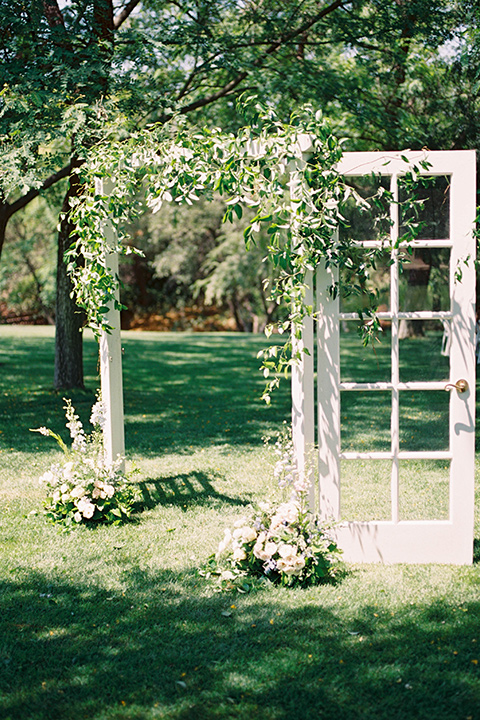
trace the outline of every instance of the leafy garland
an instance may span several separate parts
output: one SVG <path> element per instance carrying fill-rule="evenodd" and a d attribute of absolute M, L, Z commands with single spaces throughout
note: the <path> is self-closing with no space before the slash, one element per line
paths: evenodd
<path fill-rule="evenodd" d="M 201 196 L 221 195 L 226 203 L 225 221 L 240 216 L 246 205 L 256 212 L 244 231 L 247 248 L 265 226 L 269 238 L 267 258 L 279 272 L 269 291 L 273 300 L 290 308 L 288 321 L 278 323 L 277 330 L 290 339 L 263 352 L 263 369 L 267 382 L 263 398 L 269 403 L 271 390 L 279 383 L 278 373 L 288 371 L 291 364 L 297 361 L 291 339 L 301 337 L 304 318 L 313 315 L 314 309 L 305 302 L 309 278 L 319 263 L 352 269 L 352 259 L 355 255 L 352 239 L 346 233 L 339 238 L 335 230 L 342 221 L 341 209 L 349 197 L 361 205 L 369 204 L 346 185 L 336 168 L 342 154 L 341 144 L 332 134 L 321 113 L 308 106 L 293 114 L 288 123 L 281 122 L 272 111 L 249 98 L 243 105 L 249 123 L 235 134 L 224 132 L 217 128 L 192 129 L 183 117 L 176 117 L 170 123 L 151 126 L 119 142 L 117 128 L 110 139 L 93 148 L 82 170 L 83 196 L 74 200 L 70 217 L 75 225 L 74 242 L 65 255 L 78 303 L 86 312 L 89 325 L 97 335 L 110 329 L 106 314 L 110 305 L 121 310 L 117 297 L 119 280 L 109 269 L 108 256 L 112 253 L 126 254 L 138 251 L 129 242 L 124 227 L 145 209 L 157 212 L 164 202 L 193 204 Z M 373 248 L 364 252 L 361 263 L 354 270 L 364 274 L 380 250 Z M 378 325 L 374 320 L 363 327 L 367 338 L 375 333 Z M 110 224 L 113 230 L 108 239 L 104 231 Z M 267 335 L 271 335 L 275 327 L 267 326 Z"/>
<path fill-rule="evenodd" d="M 108 329 L 106 313 L 110 303 L 120 309 L 116 294 L 119 280 L 108 269 L 107 254 L 139 252 L 126 243 L 125 226 L 146 207 L 156 213 L 164 202 L 193 204 L 201 195 L 211 197 L 216 194 L 224 197 L 227 207 L 225 218 L 241 217 L 243 206 L 254 208 L 254 217 L 245 229 L 246 245 L 253 243 L 262 226 L 266 226 L 269 238 L 268 258 L 279 270 L 278 278 L 269 291 L 277 302 L 296 306 L 289 323 L 280 327 L 280 331 L 291 330 L 290 325 L 300 327 L 304 316 L 313 312 L 303 303 L 307 271 L 315 268 L 320 258 L 330 257 L 333 262 L 337 252 L 333 231 L 337 224 L 337 207 L 344 197 L 345 187 L 335 168 L 342 154 L 340 145 L 319 113 L 308 107 L 291 117 L 289 123 L 281 123 L 271 111 L 252 103 L 248 108 L 248 125 L 234 134 L 207 128 L 192 130 L 181 117 L 168 124 L 152 126 L 119 143 L 114 137 L 92 149 L 89 159 L 82 169 L 82 179 L 85 189 L 83 196 L 74 201 L 71 218 L 76 227 L 74 243 L 67 253 L 68 269 L 73 281 L 78 303 L 86 310 L 89 325 L 97 334 Z M 289 363 L 286 353 L 290 350 L 288 345 L 276 360 L 281 368 Z M 103 230 L 110 222 L 113 227 L 114 244 L 110 245 Z M 304 163 L 303 152 L 310 143 L 311 165 Z M 85 260 L 81 265 L 75 261 L 79 255 Z M 116 180 L 107 188 L 108 180 Z M 103 192 L 99 180 L 103 180 Z"/>

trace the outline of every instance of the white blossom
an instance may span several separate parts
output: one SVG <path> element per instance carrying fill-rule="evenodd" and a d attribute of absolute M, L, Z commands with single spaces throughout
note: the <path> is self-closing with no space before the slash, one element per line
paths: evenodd
<path fill-rule="evenodd" d="M 91 413 L 90 421 L 93 426 L 98 427 L 103 431 L 105 426 L 106 418 L 106 407 L 104 402 L 100 399 L 93 405 Z"/>

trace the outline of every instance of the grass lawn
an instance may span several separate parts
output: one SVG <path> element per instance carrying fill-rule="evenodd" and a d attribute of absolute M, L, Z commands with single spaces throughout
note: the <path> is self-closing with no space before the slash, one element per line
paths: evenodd
<path fill-rule="evenodd" d="M 65 435 L 62 397 L 51 390 L 53 371 L 53 331 L 49 328 L 0 327 L 0 717 L 4 720 L 154 720 L 253 720 L 371 720 L 480 720 L 480 567 L 351 565 L 339 584 L 304 590 L 265 587 L 252 594 L 218 594 L 197 572 L 232 522 L 249 502 L 278 494 L 271 478 L 272 456 L 261 440 L 289 417 L 288 387 L 280 391 L 269 409 L 258 399 L 263 385 L 256 355 L 265 338 L 231 334 L 190 334 L 124 333 L 126 437 L 128 460 L 140 466 L 138 511 L 133 522 L 119 528 L 77 529 L 69 534 L 45 523 L 41 513 L 43 493 L 37 479 L 59 455 L 53 441 L 27 431 L 42 424 Z M 96 343 L 88 336 L 84 342 L 87 391 L 72 393 L 73 404 L 86 424 L 98 384 Z M 353 415 L 344 440 L 354 445 L 357 437 L 376 448 L 375 432 Z M 420 402 L 429 437 L 435 432 L 438 410 Z M 480 538 L 478 503 L 476 537 Z"/>

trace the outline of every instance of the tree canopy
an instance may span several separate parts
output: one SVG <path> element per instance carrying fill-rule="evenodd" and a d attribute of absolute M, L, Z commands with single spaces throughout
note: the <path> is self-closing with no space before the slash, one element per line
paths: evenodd
<path fill-rule="evenodd" d="M 39 195 L 47 198 L 53 187 L 63 183 L 64 200 L 60 205 L 57 280 L 57 386 L 80 383 L 78 329 L 84 321 L 69 300 L 71 287 L 64 273 L 63 259 L 73 228 L 68 219 L 72 201 L 82 193 L 78 172 L 90 149 L 115 133 L 119 142 L 152 124 L 169 122 L 174 116 L 187 117 L 190 123 L 234 132 L 243 125 L 234 100 L 244 92 L 258 93 L 286 122 L 292 109 L 310 101 L 322 109 L 337 136 L 345 138 L 348 149 L 380 149 L 410 147 L 450 148 L 471 147 L 478 143 L 478 83 L 479 77 L 478 6 L 470 0 L 306 0 L 287 4 L 278 0 L 198 0 L 184 3 L 164 0 L 11 0 L 0 3 L 0 77 L 0 149 L 4 160 L 0 172 L 0 254 L 8 221 Z M 76 346 L 64 358 L 61 353 L 70 346 Z M 64 375 L 77 366 L 71 378 Z"/>

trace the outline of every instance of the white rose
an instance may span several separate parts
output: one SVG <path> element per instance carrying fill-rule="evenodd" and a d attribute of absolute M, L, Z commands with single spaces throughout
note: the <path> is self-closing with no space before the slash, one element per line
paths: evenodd
<path fill-rule="evenodd" d="M 257 535 L 256 531 L 252 528 L 248 526 L 245 526 L 241 528 L 241 534 L 242 542 L 250 542 L 256 539 Z"/>
<path fill-rule="evenodd" d="M 269 559 L 264 550 L 263 543 L 259 542 L 258 542 L 254 545 L 253 550 L 253 552 L 254 556 L 263 561 L 265 561 Z"/>
<path fill-rule="evenodd" d="M 84 518 L 89 519 L 92 517 L 95 511 L 95 505 L 87 502 L 82 512 Z"/>
<path fill-rule="evenodd" d="M 305 560 L 302 556 L 298 556 L 295 561 L 295 568 L 298 572 L 302 570 L 305 566 Z"/>
<path fill-rule="evenodd" d="M 220 542 L 218 547 L 217 554 L 218 555 L 222 554 L 230 544 L 232 540 L 232 536 L 230 531 L 228 528 L 226 531 L 225 529 L 225 534 L 223 540 L 221 541 Z"/>
<path fill-rule="evenodd" d="M 293 556 L 297 556 L 295 552 L 296 548 L 292 545 L 284 543 L 283 543 L 278 546 L 278 553 L 280 557 L 285 559 L 285 558 Z"/>
<path fill-rule="evenodd" d="M 75 498 L 80 498 L 85 495 L 85 488 L 81 486 L 76 486 L 71 492 L 71 496 Z"/>
<path fill-rule="evenodd" d="M 239 547 L 233 551 L 233 557 L 234 561 L 240 561 L 246 559 L 247 555 L 243 548 Z"/>
<path fill-rule="evenodd" d="M 277 550 L 277 544 L 271 541 L 270 541 L 265 544 L 264 550 L 268 557 L 269 558 L 273 556 L 273 555 Z"/>
<path fill-rule="evenodd" d="M 83 513 L 83 511 L 89 503 L 88 499 L 86 497 L 82 497 L 77 501 L 76 505 L 79 511 Z"/>
<path fill-rule="evenodd" d="M 78 510 L 74 515 L 73 517 L 74 521 L 78 523 L 81 522 L 82 518 L 82 515 Z"/>
<path fill-rule="evenodd" d="M 106 494 L 102 496 L 110 498 L 114 496 L 115 490 L 114 486 L 107 484 L 104 485 L 104 490 Z"/>
<path fill-rule="evenodd" d="M 293 569 L 291 565 L 288 561 L 288 559 L 279 558 L 277 561 L 277 569 L 282 572 L 287 572 L 288 570 Z"/>
<path fill-rule="evenodd" d="M 271 559 L 271 558 L 277 549 L 276 543 L 270 541 L 266 543 L 264 547 L 261 542 L 257 542 L 254 547 L 253 550 L 254 555 L 259 559 L 265 562 Z"/>

